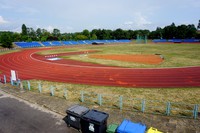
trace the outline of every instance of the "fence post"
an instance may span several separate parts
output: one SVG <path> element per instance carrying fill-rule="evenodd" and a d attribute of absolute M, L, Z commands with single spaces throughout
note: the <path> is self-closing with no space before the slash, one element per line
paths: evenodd
<path fill-rule="evenodd" d="M 98 94 L 98 102 L 101 107 L 102 104 L 102 95 L 100 94 Z"/>
<path fill-rule="evenodd" d="M 66 100 L 67 98 L 67 90 L 68 89 L 64 88 L 64 96 Z"/>
<path fill-rule="evenodd" d="M 50 91 L 51 96 L 54 96 L 54 88 L 51 84 Z"/>
<path fill-rule="evenodd" d="M 21 80 L 19 79 L 15 82 L 17 82 L 17 86 L 19 86 L 21 84 Z"/>
<path fill-rule="evenodd" d="M 6 84 L 7 83 L 6 79 L 6 75 L 4 75 L 4 84 Z"/>
<path fill-rule="evenodd" d="M 85 92 L 81 91 L 81 102 L 84 102 L 84 93 Z"/>
<path fill-rule="evenodd" d="M 41 84 L 39 81 L 38 86 L 39 93 L 42 93 L 42 89 Z"/>
<path fill-rule="evenodd" d="M 169 116 L 171 111 L 171 103 L 169 102 L 167 102 L 166 113 L 167 116 Z"/>
<path fill-rule="evenodd" d="M 141 110 L 144 114 L 145 110 L 145 102 L 146 104 L 145 100 L 146 99 L 142 100 Z"/>
<path fill-rule="evenodd" d="M 119 99 L 119 107 L 121 111 L 123 107 L 123 96 L 120 96 Z"/>
<path fill-rule="evenodd" d="M 30 83 L 31 82 L 27 81 L 28 90 L 30 91 L 31 89 Z"/>
<path fill-rule="evenodd" d="M 10 77 L 10 81 L 12 86 L 14 85 L 12 78 L 13 77 Z"/>
<path fill-rule="evenodd" d="M 197 119 L 198 117 L 198 105 L 194 105 L 193 115 L 194 119 Z"/>

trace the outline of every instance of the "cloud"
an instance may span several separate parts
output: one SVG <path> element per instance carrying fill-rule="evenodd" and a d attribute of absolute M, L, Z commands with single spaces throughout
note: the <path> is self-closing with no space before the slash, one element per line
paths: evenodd
<path fill-rule="evenodd" d="M 143 26 L 152 24 L 152 22 L 148 20 L 147 19 L 145 16 L 140 13 L 135 13 L 134 17 L 135 19 L 134 24 L 138 27 L 143 27 Z"/>
<path fill-rule="evenodd" d="M 1 15 L 0 18 L 0 24 L 5 24 L 9 22 L 7 21 L 6 21 Z"/>
<path fill-rule="evenodd" d="M 132 21 L 128 21 L 123 23 L 126 25 L 132 25 L 134 23 Z"/>
<path fill-rule="evenodd" d="M 48 30 L 46 31 L 52 32 L 54 28 L 54 27 L 50 25 L 44 29 Z"/>
<path fill-rule="evenodd" d="M 126 29 L 142 29 L 147 28 L 147 29 L 153 25 L 151 21 L 149 21 L 147 17 L 140 12 L 135 12 L 132 16 L 130 20 L 129 21 L 125 21 L 121 27 L 125 28 Z"/>
<path fill-rule="evenodd" d="M 13 27 L 15 28 L 11 29 L 11 31 L 20 33 L 21 31 L 21 26 L 17 26 L 19 27 Z"/>

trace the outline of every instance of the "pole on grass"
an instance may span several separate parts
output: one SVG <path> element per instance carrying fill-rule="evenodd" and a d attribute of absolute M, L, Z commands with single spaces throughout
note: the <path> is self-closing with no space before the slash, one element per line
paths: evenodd
<path fill-rule="evenodd" d="M 39 81 L 38 86 L 39 93 L 42 93 L 42 89 L 41 84 Z"/>
<path fill-rule="evenodd" d="M 102 95 L 100 94 L 98 94 L 98 102 L 101 107 L 102 105 Z"/>
<path fill-rule="evenodd" d="M 193 115 L 194 119 L 197 119 L 198 117 L 198 105 L 194 105 Z"/>
<path fill-rule="evenodd" d="M 145 110 L 145 107 L 146 101 L 144 100 L 146 99 L 142 100 L 141 110 L 144 114 Z"/>
<path fill-rule="evenodd" d="M 171 103 L 169 102 L 167 102 L 166 113 L 167 116 L 169 116 L 171 111 Z"/>
<path fill-rule="evenodd" d="M 67 98 L 67 90 L 68 89 L 64 88 L 64 96 L 66 100 Z"/>
<path fill-rule="evenodd" d="M 123 96 L 120 96 L 119 99 L 119 107 L 121 111 L 123 107 Z"/>
<path fill-rule="evenodd" d="M 10 81 L 12 86 L 14 85 L 12 78 L 13 77 L 10 77 Z"/>
<path fill-rule="evenodd" d="M 51 92 L 51 96 L 54 96 L 54 88 L 51 84 L 50 90 Z"/>
<path fill-rule="evenodd" d="M 31 86 L 29 81 L 27 81 L 28 90 L 30 91 L 31 90 Z"/>
<path fill-rule="evenodd" d="M 81 102 L 84 102 L 84 93 L 85 92 L 81 91 Z"/>
<path fill-rule="evenodd" d="M 4 75 L 4 84 L 6 84 L 7 83 L 6 79 L 6 75 Z"/>

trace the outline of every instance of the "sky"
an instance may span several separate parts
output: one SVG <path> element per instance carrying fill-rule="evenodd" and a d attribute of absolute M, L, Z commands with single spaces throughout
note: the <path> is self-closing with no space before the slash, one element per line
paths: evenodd
<path fill-rule="evenodd" d="M 109 29 L 114 30 L 118 28 L 127 30 L 129 29 L 134 30 L 143 29 L 154 30 L 158 27 L 164 28 L 162 27 L 169 25 L 173 22 L 177 25 L 184 24 L 195 24 L 196 27 L 200 18 L 200 0 L 0 0 L 0 31 L 8 31 L 21 32 L 21 27 L 24 23 L 27 27 L 31 27 L 35 29 L 42 28 L 46 29 L 51 32 L 55 28 L 59 29 L 62 33 L 66 32 L 67 33 L 80 32 L 87 28 L 90 32 L 93 29 Z"/>

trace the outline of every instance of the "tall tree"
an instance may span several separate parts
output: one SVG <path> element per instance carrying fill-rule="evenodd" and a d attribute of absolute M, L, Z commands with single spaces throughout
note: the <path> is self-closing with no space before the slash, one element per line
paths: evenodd
<path fill-rule="evenodd" d="M 32 28 L 27 28 L 27 34 L 30 42 L 30 40 L 31 40 L 35 41 L 36 39 L 36 33 L 34 29 Z"/>
<path fill-rule="evenodd" d="M 22 25 L 22 30 L 21 34 L 24 36 L 28 35 L 27 34 L 27 28 L 25 24 Z"/>
<path fill-rule="evenodd" d="M 170 24 L 172 25 L 166 26 L 164 27 L 163 32 L 163 37 L 166 39 L 172 39 L 176 37 L 176 27 L 174 23 Z"/>
<path fill-rule="evenodd" d="M 42 35 L 42 31 L 39 27 L 36 31 L 36 35 L 38 39 L 40 39 Z"/>
<path fill-rule="evenodd" d="M 21 37 L 20 33 L 15 32 L 13 35 L 13 41 L 16 42 L 20 42 L 21 41 Z"/>
<path fill-rule="evenodd" d="M 90 39 L 91 40 L 96 40 L 97 38 L 96 34 L 92 34 L 92 35 Z"/>
<path fill-rule="evenodd" d="M 60 35 L 60 30 L 58 29 L 53 29 L 53 33 L 52 33 L 54 37 L 58 37 L 56 38 L 60 37 L 61 33 Z"/>
<path fill-rule="evenodd" d="M 123 30 L 119 28 L 120 29 L 117 29 L 114 31 L 113 32 L 114 39 L 125 39 L 126 37 L 125 38 L 125 34 L 124 30 Z"/>
<path fill-rule="evenodd" d="M 13 33 L 9 32 L 3 32 L 0 37 L 0 40 L 2 44 L 2 47 L 8 48 L 12 48 L 13 37 Z"/>
<path fill-rule="evenodd" d="M 197 34 L 197 30 L 194 24 L 191 24 L 187 26 L 187 30 L 185 38 L 195 38 L 196 34 Z"/>
<path fill-rule="evenodd" d="M 83 30 L 82 34 L 88 38 L 90 38 L 90 32 L 86 29 L 84 30 Z"/>
<path fill-rule="evenodd" d="M 187 31 L 187 26 L 185 25 L 180 25 L 176 27 L 176 31 L 175 38 L 181 39 L 188 38 L 186 37 Z"/>

